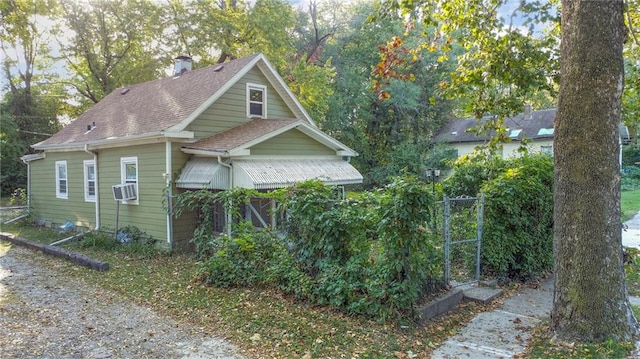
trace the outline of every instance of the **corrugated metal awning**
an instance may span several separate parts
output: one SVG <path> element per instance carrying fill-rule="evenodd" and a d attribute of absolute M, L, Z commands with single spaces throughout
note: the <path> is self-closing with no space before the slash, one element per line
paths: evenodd
<path fill-rule="evenodd" d="M 258 189 L 272 189 L 285 187 L 300 182 L 316 179 L 328 185 L 341 185 L 362 183 L 363 177 L 352 165 L 345 161 L 340 159 L 256 159 L 254 160 L 237 160 L 233 162 L 234 170 L 234 185 Z"/>
<path fill-rule="evenodd" d="M 176 183 L 177 188 L 194 189 L 218 189 L 225 190 L 230 188 L 230 169 L 219 164 L 216 158 L 200 158 L 196 157 L 188 161 L 185 165 Z"/>

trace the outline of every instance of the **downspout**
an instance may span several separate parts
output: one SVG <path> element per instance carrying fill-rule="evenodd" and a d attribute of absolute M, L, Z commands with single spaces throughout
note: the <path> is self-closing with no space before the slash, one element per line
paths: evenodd
<path fill-rule="evenodd" d="M 28 161 L 24 159 L 21 160 L 27 165 L 27 213 L 31 213 L 31 188 L 30 161 Z"/>
<path fill-rule="evenodd" d="M 233 169 L 231 165 L 223 162 L 220 156 L 217 156 L 217 160 L 219 164 L 229 169 L 230 174 L 229 178 L 229 188 L 230 190 L 233 186 Z M 227 218 L 227 234 L 230 238 L 232 234 L 231 228 L 232 218 L 231 212 L 229 210 L 226 214 Z"/>
<path fill-rule="evenodd" d="M 97 152 L 90 151 L 88 148 L 88 144 L 85 144 L 84 148 L 84 152 L 85 152 L 93 156 L 94 165 L 95 171 L 95 184 L 96 190 L 95 213 L 95 230 L 98 230 L 100 227 L 100 216 L 99 197 L 100 199 L 99 190 L 99 181 L 98 160 L 98 156 Z"/>
<path fill-rule="evenodd" d="M 171 180 L 172 166 L 171 149 L 172 143 L 169 141 L 167 141 L 165 147 L 165 175 L 164 173 L 165 181 L 167 202 L 167 242 L 171 248 L 173 245 L 173 220 L 172 185 Z"/>

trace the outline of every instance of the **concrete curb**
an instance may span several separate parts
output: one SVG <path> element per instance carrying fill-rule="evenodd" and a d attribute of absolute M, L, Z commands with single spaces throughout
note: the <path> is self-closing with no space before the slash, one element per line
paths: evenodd
<path fill-rule="evenodd" d="M 53 246 L 30 241 L 26 239 L 7 233 L 0 233 L 0 239 L 34 250 L 40 251 L 46 254 L 61 258 L 66 259 L 78 265 L 83 266 L 98 271 L 105 271 L 109 270 L 109 264 L 89 257 L 81 253 L 71 252 L 61 248 Z"/>

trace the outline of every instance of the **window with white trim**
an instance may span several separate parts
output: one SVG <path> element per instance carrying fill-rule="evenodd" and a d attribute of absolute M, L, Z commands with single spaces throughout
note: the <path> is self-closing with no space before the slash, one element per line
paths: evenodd
<path fill-rule="evenodd" d="M 121 184 L 135 184 L 135 193 L 137 194 L 137 198 L 134 200 L 130 200 L 122 201 L 122 203 L 129 204 L 138 204 L 139 197 L 138 184 L 138 161 L 137 157 L 122 157 L 121 160 Z"/>
<path fill-rule="evenodd" d="M 67 165 L 67 161 L 55 161 L 56 187 L 56 198 L 67 199 L 68 197 L 68 182 Z"/>
<path fill-rule="evenodd" d="M 252 84 L 248 83 L 247 86 L 247 116 L 251 118 L 256 117 L 262 118 L 266 117 L 266 105 L 267 91 L 266 86 L 256 84 Z"/>
<path fill-rule="evenodd" d="M 97 189 L 96 186 L 97 182 L 96 181 L 96 177 L 95 162 L 92 160 L 86 160 L 83 162 L 84 166 L 84 196 L 86 202 L 96 202 L 96 193 Z"/>
<path fill-rule="evenodd" d="M 552 145 L 548 145 L 546 146 L 541 146 L 541 152 L 550 156 L 553 156 L 553 147 Z"/>

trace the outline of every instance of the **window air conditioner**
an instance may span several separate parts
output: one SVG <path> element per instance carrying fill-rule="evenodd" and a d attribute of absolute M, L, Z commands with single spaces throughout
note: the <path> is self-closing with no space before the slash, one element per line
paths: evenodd
<path fill-rule="evenodd" d="M 112 187 L 114 199 L 122 201 L 125 200 L 135 200 L 137 197 L 136 189 L 136 185 L 132 183 L 123 184 L 113 185 Z"/>

